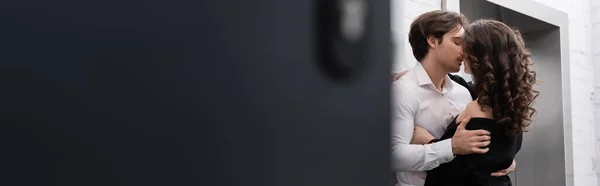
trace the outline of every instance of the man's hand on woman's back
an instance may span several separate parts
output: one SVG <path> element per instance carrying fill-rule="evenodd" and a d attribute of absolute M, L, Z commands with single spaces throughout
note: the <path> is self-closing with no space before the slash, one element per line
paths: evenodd
<path fill-rule="evenodd" d="M 458 126 L 456 131 L 451 141 L 452 145 L 452 150 L 454 155 L 463 155 L 476 153 L 483 154 L 489 151 L 489 148 L 481 148 L 490 145 L 490 132 L 485 130 L 465 130 L 467 124 L 470 120 L 471 117 L 465 117 Z"/>

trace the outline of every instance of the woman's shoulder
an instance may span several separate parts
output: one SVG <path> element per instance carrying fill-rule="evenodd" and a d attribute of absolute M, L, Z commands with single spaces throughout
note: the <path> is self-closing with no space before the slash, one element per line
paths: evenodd
<path fill-rule="evenodd" d="M 483 118 L 494 119 L 493 116 L 493 114 L 491 108 L 487 107 L 482 109 L 482 107 L 476 100 L 468 103 L 465 109 L 465 114 L 473 118 Z"/>

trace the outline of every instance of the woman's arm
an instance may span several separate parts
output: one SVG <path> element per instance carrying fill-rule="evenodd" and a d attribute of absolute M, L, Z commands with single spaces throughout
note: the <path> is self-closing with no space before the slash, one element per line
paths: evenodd
<path fill-rule="evenodd" d="M 410 143 L 413 144 L 423 144 L 421 145 L 428 144 L 433 142 L 435 142 L 431 140 L 435 140 L 435 137 L 430 134 L 426 129 L 419 126 L 415 125 L 412 139 Z"/>

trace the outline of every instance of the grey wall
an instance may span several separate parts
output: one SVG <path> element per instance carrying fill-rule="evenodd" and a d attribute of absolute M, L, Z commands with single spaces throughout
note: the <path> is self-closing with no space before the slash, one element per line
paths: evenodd
<path fill-rule="evenodd" d="M 500 19 L 499 14 L 499 8 L 497 5 L 481 0 L 461 0 L 460 5 L 460 10 L 471 22 L 476 20 L 479 19 L 491 19 L 498 20 Z"/>
<path fill-rule="evenodd" d="M 507 24 L 517 28 L 517 29 L 523 33 L 528 33 L 535 32 L 546 31 L 557 28 L 557 27 L 548 23 L 542 21 L 520 13 L 509 9 L 504 8 L 500 8 L 496 11 L 499 11 L 500 20 Z M 555 39 L 560 39 L 559 37 Z"/>
<path fill-rule="evenodd" d="M 531 32 L 544 31 L 555 28 L 555 26 L 526 15 L 520 13 L 497 5 L 486 1 L 480 0 L 461 0 L 460 9 L 463 14 L 469 18 L 471 22 L 480 19 L 491 19 L 501 21 L 516 28 L 522 32 Z"/>

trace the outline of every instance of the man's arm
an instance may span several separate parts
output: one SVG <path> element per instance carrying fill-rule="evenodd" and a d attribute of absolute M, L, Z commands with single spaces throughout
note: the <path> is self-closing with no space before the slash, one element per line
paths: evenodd
<path fill-rule="evenodd" d="M 414 120 L 418 107 L 418 101 L 415 95 L 411 93 L 410 89 L 401 83 L 394 83 L 392 86 L 393 93 L 392 112 L 392 168 L 394 172 L 411 171 L 425 171 L 433 169 L 443 163 L 451 161 L 454 157 L 452 150 L 452 146 L 451 139 L 443 140 L 437 143 L 422 145 L 417 145 L 409 144 L 412 138 L 414 127 Z"/>

